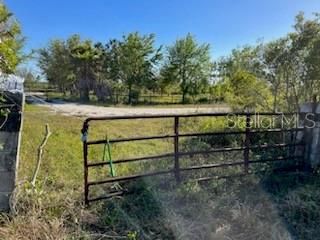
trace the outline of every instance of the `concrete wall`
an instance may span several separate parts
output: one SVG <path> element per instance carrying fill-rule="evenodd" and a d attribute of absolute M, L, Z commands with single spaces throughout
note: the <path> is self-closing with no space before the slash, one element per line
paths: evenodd
<path fill-rule="evenodd" d="M 13 113 L 9 114 L 8 119 L 5 124 L 0 130 L 0 211 L 9 211 L 10 207 L 10 198 L 15 186 L 16 174 L 18 166 L 21 130 L 22 121 L 22 117 L 23 95 L 19 93 L 15 93 L 17 94 L 11 95 L 20 106 L 15 109 Z M 3 123 L 3 116 L 1 120 Z"/>
<path fill-rule="evenodd" d="M 0 149 L 1 147 L 0 154 L 0 209 L 1 211 L 9 209 L 9 198 L 14 189 L 15 181 L 16 173 L 15 175 L 16 169 L 16 160 L 19 134 L 15 132 L 0 132 Z"/>

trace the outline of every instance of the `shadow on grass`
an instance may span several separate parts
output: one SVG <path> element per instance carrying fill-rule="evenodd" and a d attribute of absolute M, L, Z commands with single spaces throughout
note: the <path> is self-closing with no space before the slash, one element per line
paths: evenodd
<path fill-rule="evenodd" d="M 154 186 L 150 186 L 150 184 L 142 180 L 138 180 L 127 184 L 123 187 L 130 190 L 131 193 L 123 197 L 113 199 L 102 204 L 99 211 L 100 219 L 99 225 L 102 231 L 106 230 L 106 226 L 111 227 L 112 230 L 123 236 L 127 236 L 127 239 L 133 240 L 138 239 L 174 239 L 173 233 L 169 227 L 165 225 L 163 220 L 165 217 L 162 209 L 165 207 L 158 197 L 159 193 Z"/>
<path fill-rule="evenodd" d="M 211 239 L 282 239 L 316 239 L 320 234 L 320 230 L 317 226 L 320 222 L 320 194 L 319 190 L 320 182 L 318 175 L 299 173 L 273 173 L 262 177 L 252 176 L 228 180 L 215 180 L 201 184 L 194 182 L 187 182 L 179 186 L 160 186 L 149 180 L 141 180 L 130 183 L 126 187 L 133 193 L 123 197 L 102 203 L 99 214 L 100 218 L 99 223 L 102 233 L 106 228 L 130 239 L 190 239 L 194 240 Z"/>
<path fill-rule="evenodd" d="M 318 174 L 304 173 L 289 173 L 285 174 L 272 174 L 262 179 L 261 184 L 265 190 L 270 194 L 271 198 L 277 207 L 280 216 L 285 223 L 287 228 L 295 239 L 317 239 L 320 235 L 320 230 L 318 226 L 320 222 L 320 177 Z"/>

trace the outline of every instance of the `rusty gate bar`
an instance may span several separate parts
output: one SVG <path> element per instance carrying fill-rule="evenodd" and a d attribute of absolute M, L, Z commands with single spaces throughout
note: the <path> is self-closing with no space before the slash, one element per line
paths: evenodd
<path fill-rule="evenodd" d="M 148 160 L 155 160 L 159 159 L 164 158 L 174 157 L 174 153 L 167 153 L 169 154 L 164 154 L 151 156 L 136 158 L 122 159 L 113 161 L 112 163 L 115 164 L 131 162 L 141 161 Z M 107 162 L 95 162 L 94 163 L 90 163 L 89 162 L 88 167 L 102 166 L 105 165 L 109 165 L 109 163 Z"/>
<path fill-rule="evenodd" d="M 138 174 L 122 177 L 116 177 L 110 178 L 106 180 L 104 180 L 88 182 L 88 186 L 103 184 L 107 183 L 118 182 L 122 181 L 131 180 L 144 177 L 160 175 L 172 173 L 175 171 L 173 170 L 162 170 L 164 171 L 151 172 L 143 174 Z"/>
<path fill-rule="evenodd" d="M 141 137 L 125 138 L 115 139 L 111 139 L 110 138 L 109 143 L 116 143 L 132 141 L 138 141 L 151 140 L 160 139 L 175 138 L 176 134 L 169 134 L 167 135 L 161 135 L 155 136 Z M 225 131 L 223 132 L 213 132 L 193 133 L 188 133 L 178 134 L 179 138 L 184 137 L 194 137 L 200 136 L 221 135 L 227 135 L 240 134 L 244 134 L 247 132 L 245 131 Z M 290 129 L 272 129 L 256 130 L 252 129 L 251 128 L 250 133 L 267 133 L 286 132 L 294 132 L 299 131 L 304 129 L 302 128 L 292 128 Z M 87 145 L 88 145 L 104 144 L 108 142 L 104 139 L 105 140 L 99 140 L 87 141 Z"/>
<path fill-rule="evenodd" d="M 203 169 L 222 168 L 236 166 L 244 166 L 244 175 L 248 173 L 250 164 L 280 161 L 286 161 L 296 159 L 303 159 L 303 156 L 297 156 L 291 155 L 287 157 L 274 157 L 269 159 L 257 160 L 250 160 L 250 150 L 257 149 L 282 148 L 301 146 L 306 146 L 303 142 L 269 144 L 255 145 L 251 145 L 250 138 L 252 134 L 267 133 L 280 133 L 289 132 L 294 133 L 305 130 L 297 127 L 288 129 L 277 128 L 265 129 L 251 129 L 251 124 L 252 118 L 256 113 L 203 113 L 185 114 L 163 115 L 145 115 L 123 116 L 98 117 L 88 118 L 84 121 L 82 131 L 84 170 L 84 191 L 85 203 L 87 206 L 90 202 L 124 194 L 124 192 L 112 192 L 104 196 L 89 198 L 89 188 L 91 186 L 109 183 L 127 181 L 145 177 L 167 174 L 174 174 L 177 183 L 181 182 L 181 172 Z M 173 158 L 174 163 L 174 167 L 171 169 L 132 175 L 128 176 L 110 177 L 104 180 L 94 181 L 89 181 L 88 177 L 90 168 L 109 165 L 109 162 L 101 162 L 97 161 L 93 162 L 88 160 L 88 149 L 89 145 L 106 144 L 106 139 L 87 141 L 88 131 L 90 121 L 116 120 L 145 119 L 152 119 L 154 118 L 161 118 L 166 119 L 170 118 L 174 120 L 173 134 L 124 138 L 114 139 L 110 139 L 108 143 L 118 143 L 134 141 L 138 141 L 160 139 L 173 139 L 173 152 L 156 155 L 114 160 L 112 164 L 117 164 L 142 161 L 156 160 L 166 158 Z M 185 133 L 179 133 L 179 118 L 198 117 L 225 117 L 228 116 L 245 116 L 246 122 L 246 126 L 244 131 L 203 132 Z M 179 138 L 208 136 L 233 135 L 244 135 L 243 146 L 237 147 L 228 147 L 216 148 L 205 151 L 197 151 L 179 152 Z M 233 151 L 243 151 L 243 159 L 235 162 L 228 162 L 190 166 L 181 168 L 179 160 L 183 156 L 191 157 L 198 154 L 203 155 L 222 152 L 231 152 Z M 293 115 L 298 113 L 264 113 L 257 114 L 268 116 Z M 203 177 L 202 180 L 209 179 L 214 179 L 218 176 L 212 177 Z"/>
<path fill-rule="evenodd" d="M 85 204 L 87 205 L 89 204 L 88 197 L 89 193 L 88 176 L 88 161 L 87 157 L 88 153 L 88 147 L 86 142 L 84 142 L 83 145 L 84 161 L 84 169 L 85 167 L 84 174 L 84 184 L 85 200 Z"/>
<path fill-rule="evenodd" d="M 204 155 L 214 153 L 221 153 L 225 152 L 238 151 L 245 150 L 245 147 L 227 147 L 225 148 L 217 148 L 212 150 L 202 151 L 201 151 L 179 152 L 178 155 L 181 156 Z M 157 155 L 144 157 L 136 158 L 125 159 L 121 159 L 113 161 L 113 164 L 117 164 L 131 162 L 150 160 L 155 160 L 163 158 L 168 158 L 173 157 L 176 155 L 173 153 L 169 153 L 167 154 Z M 292 147 L 299 146 L 304 146 L 304 144 L 300 143 L 288 144 L 284 144 L 280 143 L 282 144 L 272 144 L 254 145 L 249 147 L 249 150 L 259 149 L 278 148 Z M 87 166 L 90 167 L 109 165 L 109 163 L 107 162 L 94 162 L 92 163 L 88 163 Z"/>
<path fill-rule="evenodd" d="M 180 168 L 180 171 L 185 171 L 202 169 L 226 167 L 233 166 L 240 166 L 244 164 L 244 161 L 239 161 L 235 162 L 230 162 L 218 164 L 206 164 L 195 166 Z M 294 158 L 300 158 L 303 156 L 291 156 L 289 157 L 283 157 L 271 158 L 260 160 L 254 160 L 248 161 L 248 165 L 250 163 L 259 163 L 270 162 L 283 161 L 290 160 Z"/>
<path fill-rule="evenodd" d="M 88 149 L 87 138 L 89 125 L 87 121 L 85 121 L 83 125 L 83 127 L 81 131 L 82 135 L 83 146 L 83 150 L 84 168 L 84 186 L 85 204 L 88 205 L 89 205 L 89 194 L 88 175 Z"/>
<path fill-rule="evenodd" d="M 131 141 L 142 141 L 147 140 L 162 139 L 169 138 L 173 138 L 177 135 L 163 135 L 159 136 L 151 136 L 143 137 L 125 138 L 117 139 L 113 140 L 109 140 L 109 143 L 117 143 Z M 108 142 L 105 140 L 95 140 L 97 141 L 92 141 L 88 142 L 88 145 L 100 144 L 104 144 Z"/>
<path fill-rule="evenodd" d="M 143 115 L 117 116 L 94 117 L 90 117 L 85 120 L 85 122 L 95 121 L 112 120 L 119 120 L 140 119 L 161 118 L 187 117 L 213 117 L 234 116 L 245 116 L 249 114 L 251 116 L 257 115 L 264 116 L 282 116 L 297 114 L 297 112 L 288 113 L 286 112 L 280 113 L 282 112 L 230 112 L 232 113 L 224 112 L 222 113 L 200 113 L 178 114 L 151 114 L 147 115 L 147 114 Z"/>

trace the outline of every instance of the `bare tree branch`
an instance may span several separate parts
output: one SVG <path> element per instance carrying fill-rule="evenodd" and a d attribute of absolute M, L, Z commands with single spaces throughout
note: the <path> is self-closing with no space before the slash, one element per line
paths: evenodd
<path fill-rule="evenodd" d="M 43 148 L 44 148 L 51 134 L 49 126 L 49 124 L 46 124 L 46 134 L 39 148 L 38 149 L 38 158 L 36 167 L 31 181 L 31 184 L 34 188 L 35 186 L 36 179 L 40 168 L 40 167 L 42 159 L 43 152 Z"/>

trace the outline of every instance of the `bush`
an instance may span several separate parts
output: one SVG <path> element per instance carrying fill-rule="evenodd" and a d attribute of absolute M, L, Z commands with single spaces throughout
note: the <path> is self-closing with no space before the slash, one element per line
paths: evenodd
<path fill-rule="evenodd" d="M 212 147 L 222 147 L 233 146 L 237 146 L 241 145 L 242 140 L 242 136 L 238 134 L 236 135 L 229 134 L 225 134 L 223 135 L 216 135 L 206 136 L 200 137 L 201 141 L 202 141 L 208 144 Z M 228 132 L 230 130 L 235 131 L 239 130 L 242 130 L 237 127 L 236 128 L 228 129 L 228 123 L 226 118 L 217 118 L 213 119 L 209 119 L 202 121 L 199 128 L 204 132 L 217 132 L 224 131 Z"/>
<path fill-rule="evenodd" d="M 131 98 L 131 102 L 132 104 L 136 104 L 139 103 L 140 91 L 135 89 L 133 90 L 128 94 L 130 94 L 129 98 Z M 129 99 L 128 100 L 129 102 Z"/>
<path fill-rule="evenodd" d="M 198 99 L 198 103 L 205 103 L 209 102 L 209 99 L 206 97 L 202 97 Z"/>

